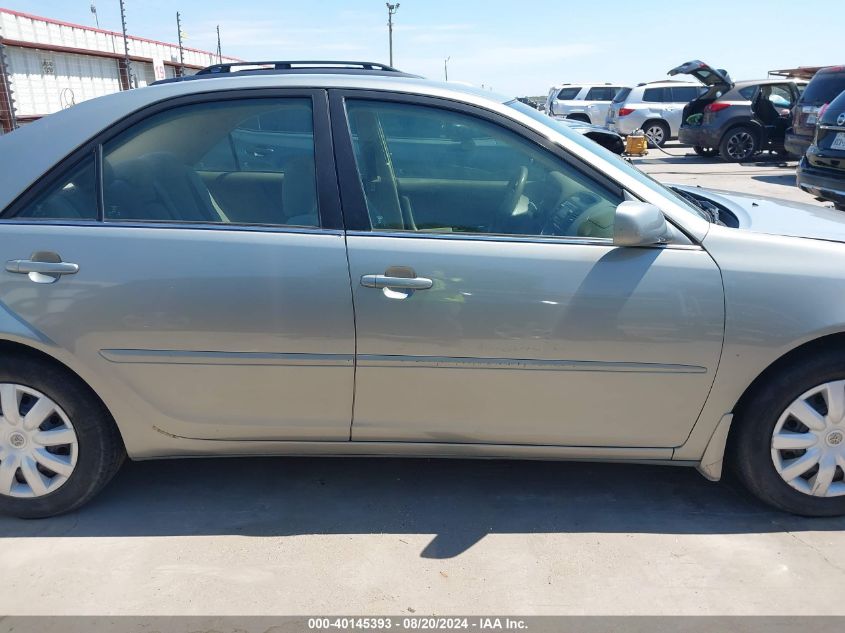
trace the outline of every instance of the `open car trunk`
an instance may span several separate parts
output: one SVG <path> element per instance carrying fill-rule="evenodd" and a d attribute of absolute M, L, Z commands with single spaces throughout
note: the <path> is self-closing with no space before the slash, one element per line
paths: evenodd
<path fill-rule="evenodd" d="M 667 74 L 673 76 L 680 74 L 687 74 L 694 77 L 709 89 L 705 93 L 685 106 L 682 116 L 682 125 L 700 125 L 701 117 L 689 122 L 689 118 L 695 115 L 702 114 L 706 106 L 715 101 L 732 88 L 734 84 L 726 70 L 720 69 L 714 69 L 700 60 L 692 60 L 670 70 Z"/>

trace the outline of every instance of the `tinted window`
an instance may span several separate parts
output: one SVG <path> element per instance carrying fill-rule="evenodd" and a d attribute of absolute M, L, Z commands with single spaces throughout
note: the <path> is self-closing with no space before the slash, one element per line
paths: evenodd
<path fill-rule="evenodd" d="M 89 156 L 73 167 L 67 175 L 63 177 L 57 185 L 49 188 L 16 214 L 19 217 L 38 219 L 56 219 L 97 220 L 96 182 L 93 151 Z"/>
<path fill-rule="evenodd" d="M 587 100 L 602 101 L 611 101 L 614 95 L 614 88 L 610 87 L 592 87 L 589 91 L 586 97 Z"/>
<path fill-rule="evenodd" d="M 134 220 L 318 226 L 314 147 L 311 104 L 308 99 L 245 99 L 190 105 L 163 111 L 137 124 L 104 145 L 104 208 L 106 220 Z"/>
<path fill-rule="evenodd" d="M 625 101 L 625 100 L 631 92 L 632 88 L 621 88 L 616 94 L 613 99 L 613 103 L 621 103 Z"/>
<path fill-rule="evenodd" d="M 420 232 L 568 236 L 611 238 L 615 208 L 621 201 L 619 193 L 606 188 L 570 165 L 519 135 L 492 123 L 463 114 L 424 106 L 351 100 L 347 107 L 354 149 L 371 223 L 374 229 L 416 231 Z"/>
<path fill-rule="evenodd" d="M 645 102 L 665 102 L 671 100 L 671 96 L 668 89 L 660 88 L 648 88 L 644 90 L 642 101 Z"/>
<path fill-rule="evenodd" d="M 745 99 L 750 100 L 754 97 L 758 86 L 748 86 L 739 90 L 738 89 L 739 94 Z"/>
<path fill-rule="evenodd" d="M 671 87 L 672 101 L 679 103 L 687 103 L 699 97 L 702 93 L 702 89 L 694 86 L 689 86 L 677 87 Z"/>
<path fill-rule="evenodd" d="M 817 73 L 807 86 L 803 93 L 801 100 L 802 104 L 815 105 L 820 105 L 831 102 L 840 93 L 845 90 L 845 69 L 844 71 Z"/>
<path fill-rule="evenodd" d="M 572 100 L 576 98 L 579 93 L 581 89 L 580 87 L 569 87 L 559 90 L 557 98 L 560 100 Z"/>

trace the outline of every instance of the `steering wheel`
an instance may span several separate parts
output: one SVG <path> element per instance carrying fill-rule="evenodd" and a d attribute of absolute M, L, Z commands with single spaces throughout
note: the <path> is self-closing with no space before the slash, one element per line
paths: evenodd
<path fill-rule="evenodd" d="M 505 197 L 499 209 L 494 222 L 494 232 L 500 232 L 506 225 L 507 220 L 512 217 L 523 194 L 526 185 L 528 174 L 528 169 L 524 166 L 520 166 L 517 172 L 508 182 L 505 193 Z"/>

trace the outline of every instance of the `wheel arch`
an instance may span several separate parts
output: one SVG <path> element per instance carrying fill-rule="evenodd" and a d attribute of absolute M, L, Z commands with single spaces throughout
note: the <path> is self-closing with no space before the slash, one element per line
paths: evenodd
<path fill-rule="evenodd" d="M 763 126 L 757 121 L 751 117 L 743 116 L 729 122 L 719 138 L 719 144 L 731 133 L 740 127 L 748 127 L 752 129 L 757 137 L 758 143 L 762 143 L 763 133 Z"/>
<path fill-rule="evenodd" d="M 11 356 L 19 356 L 23 355 L 54 366 L 70 374 L 89 392 L 94 400 L 109 416 L 117 429 L 123 442 L 123 435 L 109 407 L 96 391 L 80 372 L 61 359 L 28 341 L 27 342 L 5 338 L 0 340 L 0 359 L 5 359 Z"/>
<path fill-rule="evenodd" d="M 716 426 L 704 450 L 698 469 L 701 474 L 712 481 L 717 481 L 721 478 L 724 460 L 729 454 L 738 427 L 735 423 L 738 419 L 743 407 L 768 379 L 789 365 L 798 362 L 822 350 L 839 349 L 845 356 L 845 332 L 832 332 L 806 341 L 792 348 L 774 360 L 759 373 L 745 389 L 728 413 L 724 415 Z"/>
<path fill-rule="evenodd" d="M 649 124 L 654 123 L 661 123 L 666 129 L 668 133 L 665 140 L 668 141 L 676 138 L 676 136 L 673 136 L 671 124 L 664 118 L 659 116 L 650 116 L 652 117 L 647 117 L 639 127 L 644 131 Z"/>

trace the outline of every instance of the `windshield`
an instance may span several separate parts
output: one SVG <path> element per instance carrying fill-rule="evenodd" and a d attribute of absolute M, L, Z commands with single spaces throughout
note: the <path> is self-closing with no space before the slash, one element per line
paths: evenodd
<path fill-rule="evenodd" d="M 845 91 L 845 68 L 841 71 L 835 72 L 826 72 L 817 74 L 805 89 L 801 99 L 801 104 L 816 105 L 820 105 L 828 103 L 836 97 L 840 92 Z"/>
<path fill-rule="evenodd" d="M 539 122 L 572 140 L 630 174 L 642 183 L 659 194 L 673 199 L 681 206 L 701 218 L 712 222 L 713 218 L 707 211 L 670 188 L 663 185 L 650 176 L 619 156 L 580 134 L 573 131 L 567 123 L 559 121 L 516 100 L 512 100 L 504 104 Z"/>

